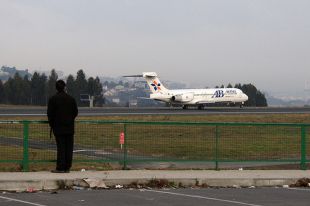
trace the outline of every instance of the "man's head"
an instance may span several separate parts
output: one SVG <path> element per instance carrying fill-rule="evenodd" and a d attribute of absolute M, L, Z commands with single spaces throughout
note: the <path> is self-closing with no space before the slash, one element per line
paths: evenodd
<path fill-rule="evenodd" d="M 56 83 L 56 89 L 59 93 L 60 92 L 64 91 L 64 89 L 66 85 L 66 83 L 62 80 L 58 80 Z"/>

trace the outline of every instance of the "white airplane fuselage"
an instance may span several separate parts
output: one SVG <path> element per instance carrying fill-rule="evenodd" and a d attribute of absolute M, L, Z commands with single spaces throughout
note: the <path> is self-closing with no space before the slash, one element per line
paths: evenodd
<path fill-rule="evenodd" d="M 215 88 L 211 89 L 187 89 L 169 90 L 162 92 L 154 93 L 150 94 L 150 98 L 156 100 L 174 104 L 191 105 L 195 105 L 215 103 L 243 103 L 248 100 L 248 96 L 243 93 L 240 89 L 232 88 Z"/>

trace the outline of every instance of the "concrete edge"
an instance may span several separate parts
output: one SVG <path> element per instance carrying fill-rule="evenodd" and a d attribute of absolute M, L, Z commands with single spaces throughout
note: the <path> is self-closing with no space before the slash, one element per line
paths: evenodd
<path fill-rule="evenodd" d="M 298 178 L 277 179 L 271 178 L 238 178 L 220 179 L 204 178 L 200 179 L 196 178 L 160 178 L 159 180 L 164 180 L 170 182 L 172 182 L 176 185 L 181 185 L 186 187 L 197 186 L 222 187 L 252 187 L 250 186 L 259 187 L 270 187 L 288 185 L 296 183 L 298 180 Z M 0 181 L 0 191 L 32 192 L 34 191 L 51 190 L 55 190 L 69 188 L 76 186 L 80 188 L 90 188 L 89 184 L 83 179 L 55 179 L 53 180 L 34 180 L 4 181 Z M 149 182 L 155 178 L 141 178 L 139 179 L 97 179 L 104 183 L 108 187 L 113 188 L 117 185 L 127 186 L 133 184 L 145 184 Z"/>

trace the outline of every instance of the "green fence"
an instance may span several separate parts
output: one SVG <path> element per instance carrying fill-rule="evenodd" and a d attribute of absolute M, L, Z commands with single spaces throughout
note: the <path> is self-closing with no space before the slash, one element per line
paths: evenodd
<path fill-rule="evenodd" d="M 190 168 L 206 164 L 215 169 L 220 169 L 222 165 L 254 167 L 256 165 L 278 165 L 290 163 L 299 164 L 301 169 L 307 169 L 307 165 L 310 161 L 309 154 L 310 146 L 308 140 L 310 124 L 264 123 L 229 123 L 189 122 L 138 122 L 116 121 L 77 121 L 76 126 L 74 156 L 74 162 L 118 162 L 126 169 L 130 164 L 140 164 L 160 162 L 173 162 L 177 164 L 196 164 Z M 16 163 L 21 164 L 24 171 L 28 171 L 30 163 L 50 162 L 55 161 L 56 149 L 54 138 L 50 139 L 49 128 L 47 121 L 0 121 L 0 163 Z M 123 142 L 119 137 L 124 134 Z"/>

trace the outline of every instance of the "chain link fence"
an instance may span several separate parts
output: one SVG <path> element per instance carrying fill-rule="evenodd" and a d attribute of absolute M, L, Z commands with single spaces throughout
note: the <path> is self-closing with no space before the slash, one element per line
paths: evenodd
<path fill-rule="evenodd" d="M 163 122 L 139 122 L 117 121 L 76 121 L 74 152 L 74 162 L 80 164 L 84 162 L 105 163 L 116 163 L 121 165 L 124 169 L 133 167 L 161 169 L 161 163 L 166 163 L 167 168 L 206 168 L 211 169 L 266 166 L 271 165 L 296 164 L 302 169 L 307 169 L 307 165 L 310 161 L 310 144 L 307 140 L 310 132 L 310 124 L 266 123 L 227 123 Z M 47 121 L 0 121 L 0 164 L 16 163 L 21 165 L 24 171 L 29 171 L 29 163 L 54 162 L 56 157 L 56 147 L 54 138 L 50 134 L 50 130 Z"/>

